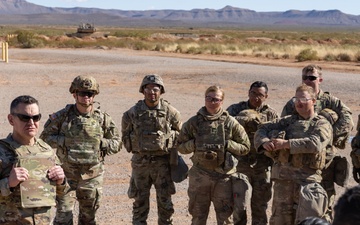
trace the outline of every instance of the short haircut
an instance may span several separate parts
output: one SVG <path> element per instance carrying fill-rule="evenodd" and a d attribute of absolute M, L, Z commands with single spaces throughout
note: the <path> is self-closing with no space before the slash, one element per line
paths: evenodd
<path fill-rule="evenodd" d="M 38 100 L 31 96 L 27 95 L 21 95 L 23 96 L 19 96 L 12 101 L 10 105 L 10 113 L 14 113 L 14 111 L 17 107 L 18 105 L 22 103 L 27 105 L 32 104 L 34 104 L 39 105 Z"/>
<path fill-rule="evenodd" d="M 214 85 L 212 86 L 211 86 L 208 88 L 207 89 L 205 92 L 205 97 L 206 97 L 208 93 L 213 92 L 215 92 L 220 91 L 222 94 L 222 99 L 223 101 L 225 97 L 225 93 L 223 89 L 219 86 Z"/>
<path fill-rule="evenodd" d="M 266 91 L 267 94 L 268 90 L 268 87 L 266 83 L 262 81 L 256 81 L 250 85 L 250 89 L 248 90 L 250 90 L 254 87 L 259 88 L 264 87 Z"/>
<path fill-rule="evenodd" d="M 323 219 L 316 217 L 306 217 L 304 220 L 297 224 L 300 225 L 329 225 L 331 224 L 327 221 Z"/>
<path fill-rule="evenodd" d="M 313 73 L 317 72 L 320 78 L 321 76 L 322 78 L 322 68 L 320 66 L 313 64 L 312 64 L 305 66 L 302 70 L 302 75 L 307 75 L 309 72 Z"/>
<path fill-rule="evenodd" d="M 303 92 L 307 91 L 310 95 L 312 99 L 316 99 L 316 95 L 314 89 L 312 87 L 305 84 L 302 84 L 296 88 L 296 92 L 302 91 Z"/>
<path fill-rule="evenodd" d="M 358 185 L 356 186 L 346 190 L 344 194 L 339 198 L 334 208 L 334 213 L 335 211 L 333 225 L 355 225 L 359 224 L 360 218 L 360 186 Z"/>

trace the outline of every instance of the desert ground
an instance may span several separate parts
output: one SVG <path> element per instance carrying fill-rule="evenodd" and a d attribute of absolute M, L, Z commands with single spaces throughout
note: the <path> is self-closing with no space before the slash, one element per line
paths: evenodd
<path fill-rule="evenodd" d="M 180 111 L 184 122 L 196 113 L 198 109 L 204 105 L 204 93 L 207 87 L 214 84 L 222 86 L 225 91 L 224 107 L 247 99 L 247 92 L 251 83 L 257 80 L 265 81 L 269 87 L 269 97 L 266 102 L 280 113 L 284 104 L 294 95 L 295 89 L 301 82 L 300 76 L 302 67 L 310 62 L 298 63 L 272 60 L 248 59 L 221 56 L 205 57 L 188 55 L 184 58 L 177 55 L 152 52 L 125 50 L 81 49 L 9 49 L 9 63 L 0 62 L 0 121 L 1 125 L 0 134 L 3 138 L 12 130 L 7 120 L 10 102 L 19 95 L 28 94 L 37 98 L 40 102 L 40 107 L 43 115 L 41 129 L 46 120 L 48 115 L 62 108 L 67 104 L 74 102 L 68 90 L 71 82 L 75 76 L 85 74 L 94 76 L 100 84 L 100 93 L 94 100 L 101 102 L 101 109 L 108 112 L 120 128 L 123 113 L 143 97 L 139 90 L 139 86 L 144 75 L 155 73 L 161 75 L 164 79 L 166 93 L 162 96 Z M 128 185 L 131 173 L 130 162 L 131 155 L 124 148 L 120 153 L 106 158 L 106 168 L 104 194 L 98 216 L 99 224 L 131 224 L 132 210 L 132 200 L 127 197 Z M 342 100 L 352 111 L 355 124 L 360 113 L 360 94 L 359 90 L 360 76 L 359 65 L 349 64 L 328 63 L 322 64 L 324 77 L 322 88 L 330 92 Z M 191 224 L 191 217 L 187 211 L 187 189 L 188 183 L 186 179 L 181 184 L 176 184 L 177 192 L 172 198 L 175 206 L 174 224 Z M 155 193 L 151 194 L 151 209 L 148 224 L 157 224 L 157 215 Z M 214 212 L 210 212 L 208 224 L 216 224 Z M 349 145 L 339 153 L 348 156 L 350 151 Z M 356 182 L 350 177 L 349 187 L 354 186 Z M 185 155 L 186 162 L 191 166 L 189 156 Z M 340 195 L 345 189 L 337 187 Z M 351 135 L 356 135 L 354 130 Z"/>

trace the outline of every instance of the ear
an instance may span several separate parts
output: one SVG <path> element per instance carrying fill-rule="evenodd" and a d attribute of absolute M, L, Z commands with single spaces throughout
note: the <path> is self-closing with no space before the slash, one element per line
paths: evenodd
<path fill-rule="evenodd" d="M 13 115 L 9 114 L 8 115 L 8 120 L 11 126 L 12 125 L 13 127 L 14 123 L 14 119 Z"/>
<path fill-rule="evenodd" d="M 320 84 L 323 80 L 323 78 L 321 77 L 319 77 L 319 82 Z"/>

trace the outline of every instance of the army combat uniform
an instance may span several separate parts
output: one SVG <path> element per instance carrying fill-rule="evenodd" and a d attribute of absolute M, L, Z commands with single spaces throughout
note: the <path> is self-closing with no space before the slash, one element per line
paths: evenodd
<path fill-rule="evenodd" d="M 55 223 L 62 224 L 72 224 L 73 216 L 72 212 L 75 200 L 72 193 L 76 190 L 76 198 L 79 202 L 79 224 L 85 225 L 96 224 L 95 214 L 99 206 L 99 202 L 102 195 L 102 191 L 104 171 L 104 156 L 120 152 L 121 142 L 118 130 L 114 122 L 108 114 L 100 111 L 99 109 L 94 109 L 87 114 L 81 114 L 74 104 L 69 104 L 63 109 L 51 115 L 47 122 L 45 123 L 41 138 L 53 147 L 57 149 L 57 154 L 62 163 L 62 167 L 68 180 L 71 190 L 64 195 L 58 197 L 57 214 Z"/>
<path fill-rule="evenodd" d="M 319 114 L 323 110 L 327 108 L 332 110 L 338 114 L 338 119 L 333 126 L 333 149 L 328 151 L 326 167 L 322 172 L 323 179 L 321 185 L 326 189 L 329 200 L 329 205 L 327 213 L 326 218 L 330 223 L 333 219 L 332 210 L 335 200 L 336 193 L 334 183 L 343 187 L 345 187 L 348 174 L 348 164 L 345 157 L 341 157 L 340 155 L 336 154 L 336 148 L 340 149 L 344 149 L 349 136 L 354 124 L 352 118 L 352 114 L 349 108 L 339 99 L 335 97 L 328 92 L 320 91 L 317 97 L 315 107 L 314 105 L 315 112 Z M 284 107 L 282 112 L 282 116 L 297 114 L 293 100 L 289 100 Z"/>
<path fill-rule="evenodd" d="M 257 151 L 264 152 L 273 158 L 275 162 L 272 168 L 272 179 L 274 182 L 274 192 L 272 208 L 272 215 L 270 221 L 270 225 L 292 225 L 297 224 L 308 216 L 323 217 L 327 207 L 327 198 L 326 191 L 321 187 L 320 183 L 322 179 L 321 175 L 321 171 L 325 166 L 325 162 L 327 149 L 332 148 L 332 143 L 333 133 L 332 127 L 328 120 L 322 116 L 317 115 L 306 120 L 298 115 L 291 115 L 260 125 L 258 130 L 255 134 L 254 143 Z M 290 149 L 284 149 L 271 152 L 266 151 L 262 145 L 272 139 L 270 138 L 284 138 L 290 142 Z M 283 137 L 277 136 L 281 133 L 285 133 Z"/>
<path fill-rule="evenodd" d="M 192 117 L 184 124 L 179 136 L 179 142 L 178 151 L 183 154 L 188 154 L 193 153 L 191 158 L 193 165 L 189 172 L 189 186 L 188 190 L 189 200 L 189 211 L 192 216 L 192 225 L 205 225 L 208 217 L 210 204 L 213 203 L 216 214 L 217 224 L 233 224 L 229 219 L 233 211 L 232 179 L 232 175 L 236 174 L 236 167 L 237 163 L 236 156 L 244 155 L 248 153 L 250 149 L 250 142 L 244 128 L 232 117 L 227 112 L 222 109 L 215 115 L 209 115 L 204 106 L 198 111 L 197 115 Z"/>
<path fill-rule="evenodd" d="M 352 147 L 351 156 L 353 167 L 353 177 L 357 183 L 360 183 L 360 113 L 358 116 L 357 128 L 356 126 L 357 132 L 353 139 L 352 138 L 351 147 Z"/>
<path fill-rule="evenodd" d="M 53 166 L 61 164 L 59 160 L 56 156 L 54 149 L 40 139 L 36 139 L 34 146 L 29 146 L 21 145 L 14 141 L 10 134 L 6 139 L 0 140 L 0 224 L 15 225 L 49 225 L 53 218 L 50 207 L 55 206 L 55 198 L 56 194 L 62 194 L 68 187 L 65 182 L 61 185 L 56 185 L 56 182 L 50 181 L 47 177 L 47 171 Z M 18 166 L 25 167 L 29 172 L 29 180 L 23 182 L 13 188 L 9 188 L 8 179 L 10 172 L 14 166 Z"/>
<path fill-rule="evenodd" d="M 245 174 L 249 180 L 251 186 L 248 190 L 252 190 L 251 196 L 251 200 L 245 199 L 248 202 L 239 202 L 240 206 L 245 206 L 241 208 L 237 206 L 237 198 L 235 198 L 235 205 L 233 217 L 236 225 L 247 224 L 247 209 L 249 203 L 251 207 L 251 219 L 253 225 L 264 225 L 268 223 L 266 211 L 268 207 L 268 203 L 272 196 L 272 184 L 270 180 L 271 166 L 273 164 L 273 160 L 263 154 L 258 154 L 254 147 L 254 135 L 259 124 L 267 121 L 271 121 L 278 118 L 276 111 L 267 104 L 263 104 L 255 110 L 250 109 L 249 102 L 247 101 L 242 101 L 242 102 L 229 106 L 227 110 L 231 116 L 234 116 L 245 129 L 251 143 L 250 153 L 244 156 L 237 157 L 239 161 L 237 167 L 237 171 L 242 174 Z M 240 201 L 243 199 L 240 192 Z"/>
<path fill-rule="evenodd" d="M 160 99 L 158 105 L 154 108 L 150 108 L 146 105 L 144 100 L 140 100 L 138 103 L 123 114 L 122 123 L 122 140 L 127 151 L 133 153 L 131 161 L 132 172 L 128 194 L 129 198 L 133 198 L 135 200 L 133 204 L 133 224 L 146 224 L 149 211 L 149 199 L 151 186 L 155 185 L 158 213 L 158 225 L 172 224 L 172 217 L 174 210 L 171 195 L 175 194 L 175 185 L 171 178 L 170 163 L 170 152 L 175 146 L 175 141 L 182 124 L 179 112 L 164 99 Z"/>

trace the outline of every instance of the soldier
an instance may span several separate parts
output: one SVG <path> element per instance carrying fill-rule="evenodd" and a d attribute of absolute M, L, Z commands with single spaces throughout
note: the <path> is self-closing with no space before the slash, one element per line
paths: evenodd
<path fill-rule="evenodd" d="M 360 183 L 360 113 L 358 116 L 357 128 L 356 126 L 357 132 L 354 138 L 352 139 L 351 144 L 352 149 L 351 153 L 351 157 L 353 166 L 353 176 L 354 180 L 358 183 Z"/>
<path fill-rule="evenodd" d="M 132 171 L 128 196 L 134 199 L 132 224 L 146 224 L 149 211 L 149 201 L 151 185 L 155 185 L 158 213 L 158 224 L 163 225 L 172 224 L 172 217 L 174 210 L 171 195 L 175 194 L 175 185 L 171 178 L 170 161 L 170 153 L 175 151 L 175 142 L 182 125 L 180 113 L 168 102 L 160 97 L 165 91 L 163 80 L 159 75 L 151 74 L 144 77 L 140 87 L 139 92 L 144 95 L 144 99 L 140 101 L 123 114 L 122 121 L 122 140 L 127 151 L 133 153 L 131 161 Z"/>
<path fill-rule="evenodd" d="M 69 89 L 75 100 L 75 104 L 69 104 L 64 108 L 50 116 L 44 127 L 41 137 L 54 148 L 57 148 L 57 154 L 63 164 L 65 174 L 71 187 L 70 191 L 63 195 L 57 197 L 57 210 L 54 224 L 73 224 L 73 209 L 75 201 L 74 192 L 76 193 L 76 198 L 79 203 L 79 212 L 78 225 L 88 225 L 97 224 L 96 219 L 96 213 L 100 205 L 100 200 L 102 195 L 102 191 L 104 172 L 104 160 L 105 156 L 119 152 L 121 147 L 121 142 L 118 131 L 114 122 L 109 115 L 94 106 L 94 99 L 95 95 L 99 94 L 99 85 L 93 77 L 89 76 L 77 76 L 73 81 Z"/>
<path fill-rule="evenodd" d="M 359 215 L 360 207 L 359 203 L 360 201 L 360 185 L 358 185 L 351 188 L 347 189 L 343 195 L 339 198 L 334 208 L 334 220 L 332 224 L 333 225 L 358 225 L 360 220 L 360 213 Z"/>
<path fill-rule="evenodd" d="M 331 125 L 327 119 L 315 112 L 314 107 L 316 100 L 316 95 L 313 88 L 304 84 L 296 88 L 296 93 L 294 98 L 295 108 L 298 113 L 284 117 L 260 125 L 258 130 L 255 134 L 254 143 L 258 152 L 265 152 L 273 157 L 275 162 L 272 168 L 272 179 L 274 183 L 274 191 L 272 209 L 272 215 L 270 221 L 270 225 L 287 224 L 285 225 L 297 224 L 309 216 L 323 217 L 327 207 L 327 197 L 326 192 L 320 184 L 322 178 L 321 171 L 325 166 L 325 161 L 327 149 L 332 148 L 333 131 Z"/>
<path fill-rule="evenodd" d="M 55 193 L 59 194 L 65 191 L 66 186 L 65 177 L 63 169 L 59 166 L 60 162 L 56 155 L 54 150 L 42 140 L 35 137 L 37 134 L 41 117 L 38 101 L 34 98 L 27 95 L 16 97 L 11 103 L 8 120 L 14 131 L 4 139 L 0 139 L 0 224 L 17 224 L 48 225 L 52 222 L 51 207 L 55 205 Z"/>
<path fill-rule="evenodd" d="M 208 217 L 210 204 L 213 203 L 216 214 L 217 224 L 231 224 L 230 217 L 233 211 L 232 176 L 236 174 L 237 156 L 244 155 L 248 153 L 250 149 L 250 142 L 244 128 L 222 108 L 224 97 L 224 91 L 218 86 L 210 86 L 205 93 L 205 106 L 200 109 L 195 116 L 191 117 L 184 125 L 180 132 L 178 149 L 180 153 L 187 154 L 194 153 L 191 158 L 193 165 L 189 172 L 189 186 L 188 190 L 189 200 L 189 211 L 192 216 L 192 225 L 205 225 Z"/>
<path fill-rule="evenodd" d="M 253 191 L 248 195 L 251 196 L 251 203 L 238 202 L 237 194 L 234 195 L 234 211 L 233 215 L 234 219 L 234 224 L 238 225 L 242 224 L 247 225 L 247 216 L 246 207 L 251 206 L 251 216 L 253 225 L 263 225 L 268 223 L 268 220 L 266 212 L 269 202 L 272 196 L 272 184 L 270 180 L 270 176 L 271 166 L 273 162 L 272 159 L 262 154 L 257 154 L 254 147 L 253 138 L 259 124 L 268 121 L 278 118 L 276 111 L 268 105 L 264 103 L 268 96 L 268 88 L 267 84 L 261 81 L 257 81 L 251 84 L 248 94 L 249 99 L 233 105 L 229 106 L 227 110 L 231 116 L 234 116 L 245 129 L 251 143 L 250 153 L 244 156 L 238 157 L 237 172 L 241 173 L 239 177 L 243 174 L 247 175 L 250 185 L 249 190 Z M 240 200 L 242 198 L 243 193 L 239 193 Z M 245 207 L 238 207 L 239 205 Z M 246 201 L 250 201 L 248 198 Z"/>
<path fill-rule="evenodd" d="M 322 172 L 323 179 L 321 184 L 327 192 L 329 200 L 329 204 L 326 216 L 326 220 L 330 222 L 332 221 L 332 210 L 336 195 L 334 182 L 339 185 L 345 187 L 348 175 L 348 163 L 345 157 L 342 157 L 338 154 L 336 154 L 336 148 L 344 149 L 348 138 L 353 127 L 353 122 L 350 109 L 340 100 L 332 95 L 328 92 L 325 92 L 320 89 L 320 85 L 323 81 L 322 68 L 316 65 L 308 65 L 303 68 L 302 73 L 302 83 L 312 87 L 315 90 L 316 96 L 315 112 L 319 114 L 323 109 L 327 108 L 332 110 L 338 114 L 338 120 L 333 126 L 334 139 L 333 140 L 333 149 L 328 149 L 326 167 Z M 290 115 L 296 113 L 293 100 L 289 100 L 283 109 L 281 116 Z"/>

